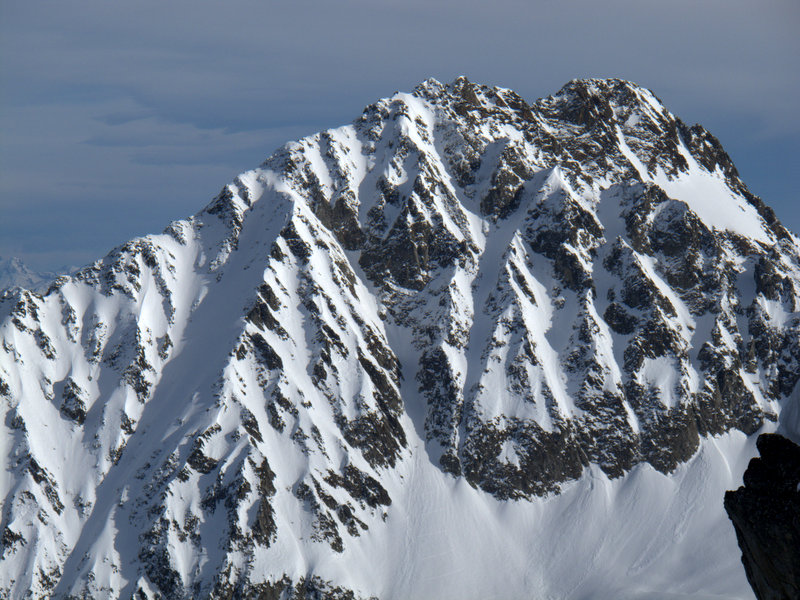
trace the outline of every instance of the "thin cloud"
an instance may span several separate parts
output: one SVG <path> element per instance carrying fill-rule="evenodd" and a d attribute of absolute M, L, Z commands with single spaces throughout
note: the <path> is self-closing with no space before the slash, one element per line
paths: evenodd
<path fill-rule="evenodd" d="M 115 241 L 145 232 L 131 227 L 128 202 L 149 214 L 137 221 L 158 231 L 169 219 L 193 213 L 233 175 L 256 164 L 286 140 L 351 121 L 369 103 L 396 90 L 408 90 L 430 75 L 446 82 L 463 73 L 473 80 L 511 88 L 531 100 L 554 92 L 572 77 L 615 76 L 631 79 L 654 90 L 685 121 L 703 123 L 728 146 L 746 144 L 782 164 L 788 151 L 800 160 L 798 145 L 786 142 L 800 134 L 800 116 L 794 104 L 799 94 L 800 12 L 795 1 L 710 0 L 706 2 L 596 1 L 532 2 L 501 0 L 495 3 L 344 0 L 336 3 L 306 0 L 288 3 L 234 0 L 225 3 L 145 0 L 121 5 L 100 0 L 86 0 L 78 5 L 45 0 L 4 6 L 0 26 L 0 206 L 5 212 L 0 228 L 0 255 L 25 243 L 19 221 L 49 210 L 62 210 L 59 230 L 40 223 L 45 242 L 54 246 L 81 243 L 61 233 L 73 227 L 85 232 L 83 207 L 90 206 L 104 216 L 99 220 Z M 791 228 L 800 229 L 800 217 L 781 183 L 739 164 Z M 20 202 L 35 209 L 29 214 L 15 208 Z M 160 202 L 141 201 L 156 194 Z"/>

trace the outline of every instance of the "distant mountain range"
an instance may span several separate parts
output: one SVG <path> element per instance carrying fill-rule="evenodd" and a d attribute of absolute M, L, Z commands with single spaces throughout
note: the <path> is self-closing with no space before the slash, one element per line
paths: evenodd
<path fill-rule="evenodd" d="M 19 287 L 31 290 L 41 290 L 57 277 L 56 273 L 48 272 L 42 273 L 33 271 L 24 264 L 22 260 L 16 257 L 12 257 L 7 259 L 0 257 L 0 291 L 6 290 L 13 287 Z"/>

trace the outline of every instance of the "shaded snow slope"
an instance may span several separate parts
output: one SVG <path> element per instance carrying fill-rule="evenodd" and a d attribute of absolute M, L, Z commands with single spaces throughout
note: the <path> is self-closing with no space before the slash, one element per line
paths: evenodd
<path fill-rule="evenodd" d="M 716 139 L 699 126 L 688 127 L 669 113 L 649 91 L 620 80 L 573 80 L 555 95 L 530 104 L 509 90 L 475 85 L 462 78 L 447 85 L 432 80 L 369 106 L 354 123 L 287 144 L 259 167 L 238 176 L 205 210 L 157 235 L 136 239 L 41 294 L 17 288 L 0 297 L 0 395 L 3 401 L 2 546 L 0 589 L 8 597 L 270 597 L 472 597 L 609 598 L 667 596 L 750 598 L 735 537 L 722 508 L 723 490 L 738 486 L 758 431 L 796 430 L 800 345 L 800 247 L 760 199 L 750 194 Z"/>

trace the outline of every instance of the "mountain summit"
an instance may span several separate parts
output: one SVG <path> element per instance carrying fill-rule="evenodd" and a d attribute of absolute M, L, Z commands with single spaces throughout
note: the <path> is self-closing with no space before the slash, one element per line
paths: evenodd
<path fill-rule="evenodd" d="M 15 288 L 0 298 L 0 396 L 3 401 L 2 556 L 0 591 L 6 597 L 275 598 L 651 597 L 659 593 L 751 598 L 734 533 L 721 506 L 724 490 L 738 486 L 760 431 L 799 434 L 797 384 L 800 372 L 800 243 L 749 190 L 717 140 L 701 126 L 686 127 L 648 90 L 621 80 L 573 80 L 554 95 L 530 104 L 512 91 L 457 79 L 448 85 L 432 80 L 369 106 L 352 124 L 288 143 L 255 169 L 238 175 L 204 210 L 156 235 L 133 240 L 73 276 L 57 279 L 43 295 Z"/>

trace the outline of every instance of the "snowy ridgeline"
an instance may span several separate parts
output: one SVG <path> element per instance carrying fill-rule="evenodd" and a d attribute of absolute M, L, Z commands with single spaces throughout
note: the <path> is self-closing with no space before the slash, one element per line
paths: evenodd
<path fill-rule="evenodd" d="M 40 294 L 16 289 L 0 299 L 0 394 L 3 398 L 2 557 L 0 591 L 10 597 L 278 597 L 430 597 L 645 598 L 663 596 L 751 598 L 735 536 L 721 505 L 724 491 L 738 486 L 759 432 L 777 430 L 797 440 L 800 360 L 800 246 L 764 203 L 749 192 L 716 139 L 699 126 L 684 126 L 647 90 L 619 80 L 578 80 L 531 106 L 510 90 L 474 85 L 462 78 L 446 86 L 430 79 L 415 90 L 373 103 L 353 124 L 287 144 L 257 169 L 240 174 L 206 209 L 156 235 L 134 240 Z"/>

